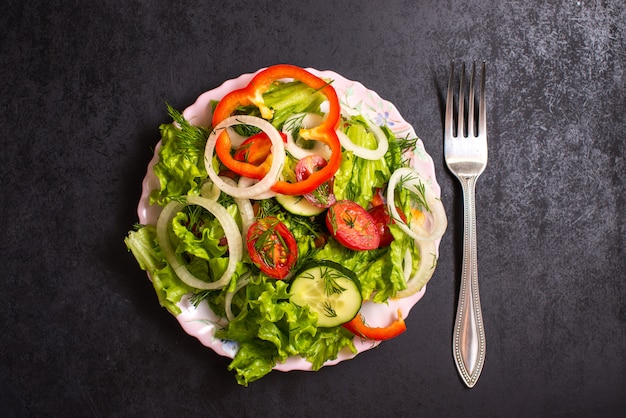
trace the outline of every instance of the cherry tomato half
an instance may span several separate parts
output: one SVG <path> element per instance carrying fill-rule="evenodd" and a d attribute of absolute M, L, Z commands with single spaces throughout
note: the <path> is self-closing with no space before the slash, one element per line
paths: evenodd
<path fill-rule="evenodd" d="M 380 241 L 380 234 L 376 223 L 370 214 L 362 207 L 353 201 L 345 200 L 340 200 L 331 206 L 327 212 L 326 219 L 326 225 L 331 234 L 341 245 L 354 250 L 369 250 L 378 248 Z"/>
<path fill-rule="evenodd" d="M 310 193 L 303 194 L 304 198 L 312 204 L 319 207 L 328 208 L 337 201 L 332 191 L 332 186 L 333 184 L 332 179 L 323 183 Z M 310 155 L 299 160 L 294 169 L 296 178 L 299 182 L 307 179 L 310 175 L 326 166 L 327 162 L 324 158 L 318 155 Z"/>
<path fill-rule="evenodd" d="M 275 217 L 266 217 L 258 220 L 250 226 L 247 235 L 247 248 L 252 262 L 260 268 L 262 272 L 273 278 L 282 279 L 286 277 L 292 269 L 298 257 L 298 250 L 296 240 L 285 224 Z"/>
<path fill-rule="evenodd" d="M 392 221 L 390 216 L 386 205 L 379 205 L 367 210 L 372 217 L 378 229 L 380 236 L 380 241 L 379 246 L 384 247 L 389 246 L 394 239 L 389 229 L 389 225 L 390 225 Z"/>
<path fill-rule="evenodd" d="M 382 204 L 369 209 L 368 211 L 374 220 L 378 228 L 380 236 L 380 242 L 379 247 L 384 247 L 390 245 L 394 239 L 389 229 L 389 225 L 395 223 L 391 218 L 388 208 L 386 204 Z M 402 220 L 406 223 L 406 218 L 402 212 L 398 209 L 399 214 Z"/>

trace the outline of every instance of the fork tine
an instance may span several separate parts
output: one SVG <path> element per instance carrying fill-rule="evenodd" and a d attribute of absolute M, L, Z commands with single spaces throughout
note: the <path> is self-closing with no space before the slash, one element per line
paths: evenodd
<path fill-rule="evenodd" d="M 446 102 L 445 125 L 445 137 L 449 138 L 453 137 L 454 133 L 453 112 L 454 105 L 453 101 L 453 97 L 454 67 L 454 61 L 451 62 L 450 75 Z"/>
<path fill-rule="evenodd" d="M 486 136 L 487 131 L 486 116 L 486 104 L 485 81 L 485 63 L 483 60 L 481 71 L 480 93 L 479 106 L 478 133 Z"/>
<path fill-rule="evenodd" d="M 465 123 L 464 112 L 464 107 L 465 101 L 464 94 L 465 86 L 464 88 L 465 80 L 465 62 L 463 62 L 461 67 L 460 80 L 460 85 L 458 99 L 457 124 L 457 130 L 456 137 L 464 137 L 464 127 Z"/>
<path fill-rule="evenodd" d="M 468 111 L 467 134 L 468 137 L 473 137 L 477 136 L 476 127 L 476 116 L 474 112 L 475 108 L 474 99 L 475 101 L 474 88 L 475 66 L 475 60 L 472 64 L 469 87 L 469 101 L 468 99 L 469 107 Z"/>

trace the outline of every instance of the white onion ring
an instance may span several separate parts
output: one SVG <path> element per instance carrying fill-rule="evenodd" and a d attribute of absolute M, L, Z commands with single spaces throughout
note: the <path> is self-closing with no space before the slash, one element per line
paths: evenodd
<path fill-rule="evenodd" d="M 210 200 L 217 201 L 222 191 L 211 181 L 208 179 L 201 184 L 200 191 L 200 196 Z"/>
<path fill-rule="evenodd" d="M 397 292 L 394 298 L 402 298 L 410 296 L 420 291 L 423 287 L 430 279 L 435 271 L 436 255 L 437 248 L 434 240 L 424 240 L 422 241 L 416 241 L 420 254 L 420 259 L 419 266 L 415 274 L 411 278 L 410 275 L 411 271 L 410 266 L 412 263 L 410 252 L 407 250 L 409 260 L 407 260 L 407 254 L 405 254 L 405 267 L 408 261 L 409 268 L 407 273 L 406 267 L 405 270 L 405 277 L 407 288 L 401 291 Z M 432 263 L 430 260 L 431 256 L 435 258 Z"/>
<path fill-rule="evenodd" d="M 383 158 L 388 149 L 388 139 L 380 127 L 373 123 L 367 121 L 370 131 L 376 139 L 378 144 L 377 148 L 373 150 L 365 147 L 360 146 L 351 141 L 347 134 L 340 130 L 337 130 L 337 135 L 341 144 L 346 151 L 351 151 L 355 155 L 361 158 L 369 160 L 378 160 Z"/>
<path fill-rule="evenodd" d="M 242 236 L 246 236 L 248 228 L 254 221 L 254 210 L 249 199 L 241 198 L 233 198 L 239 210 L 242 220 Z M 222 191 L 213 183 L 209 180 L 206 180 L 202 185 L 200 195 L 202 197 L 210 200 L 217 201 Z M 224 176 L 220 176 L 221 179 L 232 186 L 237 186 L 236 182 L 230 178 Z"/>
<path fill-rule="evenodd" d="M 234 273 L 238 262 L 242 259 L 243 253 L 243 247 L 241 235 L 234 219 L 223 206 L 211 200 L 196 196 L 187 196 L 187 203 L 180 203 L 175 201 L 171 201 L 165 206 L 158 219 L 156 227 L 157 241 L 162 250 L 167 261 L 181 280 L 189 286 L 199 289 L 218 289 L 223 287 L 228 284 Z M 222 226 L 227 240 L 229 251 L 229 259 L 227 267 L 221 278 L 214 282 L 207 282 L 196 277 L 182 264 L 178 260 L 169 238 L 168 228 L 175 215 L 186 206 L 191 204 L 201 206 L 213 214 Z"/>
<path fill-rule="evenodd" d="M 410 249 L 405 250 L 405 255 L 403 261 L 403 270 L 405 282 L 409 281 L 412 270 L 412 255 Z"/>
<path fill-rule="evenodd" d="M 433 189 L 430 186 L 416 170 L 406 167 L 395 170 L 389 179 L 387 193 L 387 204 L 389 212 L 398 226 L 413 239 L 422 241 L 425 240 L 436 240 L 442 237 L 447 227 L 447 220 L 442 202 L 434 193 Z M 425 188 L 425 197 L 432 219 L 431 231 L 412 221 L 410 226 L 403 221 L 399 215 L 394 201 L 395 189 L 402 178 L 402 185 L 402 186 L 416 192 L 418 184 L 424 184 Z"/>
<path fill-rule="evenodd" d="M 227 129 L 228 133 L 231 143 L 231 148 L 235 148 L 238 147 L 248 138 L 239 134 L 235 130 L 230 127 L 228 128 Z"/>
<path fill-rule="evenodd" d="M 302 159 L 311 155 L 321 155 L 325 160 L 329 159 L 332 153 L 329 147 L 321 141 L 315 141 L 314 145 L 312 149 L 305 149 L 297 145 L 294 140 L 291 131 L 288 130 L 289 123 L 293 120 L 302 118 L 301 128 L 310 129 L 322 123 L 324 118 L 322 116 L 315 113 L 302 113 L 289 117 L 284 123 L 282 131 L 287 136 L 286 150 L 297 159 Z"/>
<path fill-rule="evenodd" d="M 276 182 L 285 160 L 285 150 L 283 140 L 278 131 L 268 122 L 264 119 L 248 115 L 238 115 L 226 118 L 215 127 L 208 138 L 205 150 L 205 165 L 208 175 L 219 188 L 224 192 L 236 198 L 251 198 L 269 190 Z M 243 188 L 236 185 L 229 185 L 222 180 L 215 171 L 213 167 L 213 155 L 217 138 L 222 129 L 239 124 L 245 124 L 257 127 L 266 133 L 272 144 L 271 150 L 272 156 L 272 163 L 270 168 L 266 175 L 257 183 L 249 187 Z"/>
<path fill-rule="evenodd" d="M 270 189 L 266 191 L 250 197 L 250 199 L 257 200 L 269 199 L 275 197 L 277 193 Z M 246 188 L 257 183 L 259 181 L 253 178 L 245 177 L 240 177 L 239 182 L 239 187 Z M 279 178 L 280 181 L 280 175 Z"/>
<path fill-rule="evenodd" d="M 232 312 L 232 300 L 235 294 L 249 283 L 250 280 L 249 277 L 245 277 L 237 283 L 236 288 L 231 292 L 227 292 L 225 296 L 225 300 L 224 304 L 226 316 L 229 322 L 235 318 Z"/>
<path fill-rule="evenodd" d="M 253 207 L 249 199 L 243 198 L 234 198 L 236 204 L 239 210 L 242 220 L 242 229 L 241 231 L 242 237 L 245 237 L 249 228 L 255 220 Z M 232 179 L 227 177 L 221 176 L 220 178 L 226 183 L 232 186 L 237 186 L 237 183 Z"/>

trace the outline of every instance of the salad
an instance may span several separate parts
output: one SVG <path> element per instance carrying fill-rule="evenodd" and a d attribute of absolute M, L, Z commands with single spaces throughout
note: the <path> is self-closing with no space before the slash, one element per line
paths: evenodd
<path fill-rule="evenodd" d="M 341 97 L 326 73 L 290 65 L 275 65 L 224 84 L 220 89 L 206 93 L 182 113 L 167 105 L 173 123 L 161 125 L 161 138 L 143 184 L 144 192 L 139 208 L 140 221 L 128 234 L 124 242 L 142 269 L 147 271 L 161 305 L 178 318 L 184 329 L 220 354 L 233 358 L 228 368 L 235 371 L 238 383 L 245 386 L 276 369 L 320 369 L 404 333 L 407 311 L 421 296 L 436 266 L 439 242 L 448 224 L 433 177 L 424 176 L 419 161 L 420 140 L 414 135 L 400 135 L 391 123 L 375 123 L 368 109 L 350 103 L 348 90 Z"/>

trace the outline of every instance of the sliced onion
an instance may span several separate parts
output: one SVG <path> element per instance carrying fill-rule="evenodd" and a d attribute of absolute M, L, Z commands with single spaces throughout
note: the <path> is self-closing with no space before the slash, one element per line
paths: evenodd
<path fill-rule="evenodd" d="M 353 152 L 353 154 L 361 158 L 371 160 L 378 160 L 383 158 L 388 149 L 388 139 L 380 127 L 375 124 L 368 121 L 368 126 L 370 131 L 376 139 L 378 144 L 377 148 L 373 150 L 365 147 L 360 146 L 351 141 L 347 134 L 340 130 L 337 130 L 337 135 L 343 148 L 349 151 Z"/>
<path fill-rule="evenodd" d="M 249 228 L 255 220 L 253 207 L 249 199 L 243 198 L 234 198 L 235 202 L 238 207 L 242 220 L 242 232 L 241 230 L 242 237 L 245 237 Z M 221 177 L 226 183 L 232 186 L 237 186 L 237 183 L 233 180 L 227 177 Z"/>
<path fill-rule="evenodd" d="M 397 293 L 395 298 L 402 298 L 410 296 L 420 291 L 423 287 L 431 278 L 435 270 L 437 254 L 436 255 L 437 248 L 434 240 L 425 240 L 423 241 L 416 241 L 420 254 L 420 259 L 419 266 L 415 274 L 411 278 L 410 276 L 412 260 L 411 259 L 410 251 L 407 251 L 408 255 L 408 261 L 407 258 L 407 254 L 405 254 L 405 276 L 407 288 Z M 407 262 L 408 264 L 408 275 L 407 272 Z"/>
<path fill-rule="evenodd" d="M 221 191 L 210 179 L 206 179 L 201 185 L 200 190 L 200 196 L 210 200 L 217 201 L 221 193 Z"/>
<path fill-rule="evenodd" d="M 302 159 L 311 155 L 318 155 L 327 160 L 329 159 L 332 153 L 329 147 L 320 141 L 315 141 L 313 148 L 307 149 L 301 147 L 295 143 L 290 127 L 297 123 L 301 119 L 301 123 L 296 126 L 306 129 L 310 129 L 322 123 L 324 118 L 320 115 L 315 113 L 301 113 L 289 117 L 284 123 L 282 131 L 287 136 L 286 150 L 297 159 Z"/>
<path fill-rule="evenodd" d="M 391 216 L 399 227 L 412 238 L 416 240 L 436 240 L 442 237 L 447 227 L 447 220 L 442 202 L 434 193 L 433 189 L 429 185 L 416 170 L 406 167 L 397 170 L 392 174 L 388 184 L 387 195 L 387 205 Z M 399 215 L 394 202 L 395 188 L 401 182 L 402 186 L 414 192 L 418 192 L 417 186 L 424 184 L 425 188 L 425 199 L 430 211 L 431 221 L 430 230 L 415 222 L 411 222 L 410 226 L 403 221 Z"/>
<path fill-rule="evenodd" d="M 249 199 L 243 198 L 233 198 L 236 204 L 240 213 L 242 220 L 242 224 L 241 233 L 242 237 L 247 236 L 248 229 L 255 221 L 254 210 L 252 204 Z M 220 179 L 226 183 L 234 187 L 238 186 L 236 182 L 232 179 L 224 176 L 220 176 Z"/>
<path fill-rule="evenodd" d="M 236 148 L 238 147 L 248 138 L 239 134 L 235 130 L 230 127 L 228 129 L 227 127 L 228 134 L 231 142 L 231 146 L 232 148 Z"/>
<path fill-rule="evenodd" d="M 403 270 L 405 282 L 409 281 L 412 270 L 412 255 L 410 249 L 407 249 L 403 260 Z"/>
<path fill-rule="evenodd" d="M 225 310 L 226 316 L 229 322 L 233 320 L 234 316 L 232 312 L 232 300 L 235 294 L 249 283 L 250 280 L 248 276 L 240 280 L 237 284 L 235 290 L 230 292 L 227 292 L 225 296 Z"/>
<path fill-rule="evenodd" d="M 167 261 L 181 280 L 189 286 L 199 289 L 218 289 L 223 287 L 228 284 L 234 273 L 238 262 L 242 259 L 243 253 L 243 247 L 241 235 L 234 218 L 228 213 L 226 209 L 216 202 L 211 200 L 196 196 L 188 196 L 186 204 L 172 201 L 165 206 L 158 219 L 156 229 L 157 239 L 158 243 L 162 250 Z M 207 282 L 196 277 L 179 261 L 169 239 L 169 226 L 174 216 L 186 206 L 191 204 L 201 206 L 213 214 L 222 226 L 227 240 L 229 251 L 229 259 L 227 267 L 221 278 L 214 282 Z"/>
<path fill-rule="evenodd" d="M 207 172 L 212 181 L 224 192 L 234 197 L 243 198 L 251 198 L 269 190 L 276 182 L 285 160 L 285 150 L 283 140 L 279 132 L 268 122 L 264 119 L 248 115 L 239 115 L 226 118 L 215 127 L 208 138 L 205 150 L 205 164 Z M 271 150 L 272 156 L 272 163 L 268 172 L 260 181 L 249 187 L 244 188 L 225 183 L 214 170 L 213 165 L 213 155 L 217 138 L 220 132 L 224 129 L 237 124 L 245 124 L 257 127 L 266 133 L 272 144 Z"/>
<path fill-rule="evenodd" d="M 277 193 L 270 189 L 266 191 L 250 197 L 250 199 L 256 200 L 260 200 L 267 199 L 275 197 Z M 239 182 L 239 187 L 246 188 L 250 187 L 252 185 L 257 184 L 258 180 L 247 177 L 240 177 Z M 280 175 L 279 178 L 280 181 Z"/>

